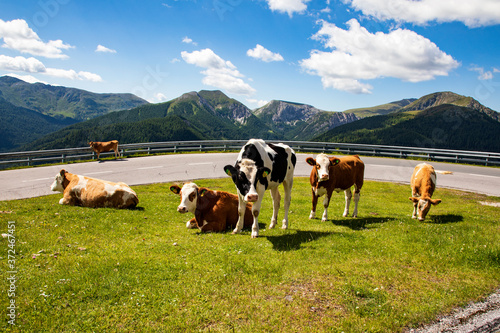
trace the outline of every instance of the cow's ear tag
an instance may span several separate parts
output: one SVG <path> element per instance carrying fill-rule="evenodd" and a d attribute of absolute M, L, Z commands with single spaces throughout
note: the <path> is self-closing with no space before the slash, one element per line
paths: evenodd
<path fill-rule="evenodd" d="M 206 189 L 201 189 L 200 191 L 200 195 L 201 197 L 205 195 L 208 190 Z"/>
<path fill-rule="evenodd" d="M 266 177 L 269 175 L 269 171 L 268 170 L 264 170 L 266 171 L 263 171 L 262 176 L 263 177 L 265 178 Z"/>
<path fill-rule="evenodd" d="M 332 164 L 335 165 L 339 164 L 340 162 L 340 161 L 337 157 L 335 160 L 334 159 Z"/>
<path fill-rule="evenodd" d="M 225 171 L 228 176 L 232 177 L 232 174 L 230 168 L 225 168 Z"/>
<path fill-rule="evenodd" d="M 179 189 L 180 191 L 179 187 L 175 186 L 171 186 L 170 189 L 174 194 L 179 194 Z"/>

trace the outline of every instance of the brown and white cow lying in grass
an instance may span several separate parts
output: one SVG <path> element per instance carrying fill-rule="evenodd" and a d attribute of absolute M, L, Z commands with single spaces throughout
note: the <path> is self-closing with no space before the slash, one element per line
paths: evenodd
<path fill-rule="evenodd" d="M 313 219 L 315 216 L 318 197 L 326 194 L 323 202 L 324 210 L 322 221 L 328 220 L 328 208 L 333 191 L 337 192 L 341 191 L 345 191 L 345 209 L 343 215 L 345 217 L 349 215 L 349 208 L 352 196 L 351 188 L 353 185 L 355 190 L 354 197 L 354 205 L 353 217 L 357 217 L 358 209 L 358 204 L 360 197 L 360 191 L 363 185 L 364 177 L 364 164 L 357 155 L 337 158 L 333 157 L 329 158 L 326 154 L 320 154 L 315 158 L 309 157 L 305 160 L 309 165 L 313 166 L 310 176 L 310 183 L 312 187 L 312 208 L 309 219 Z"/>
<path fill-rule="evenodd" d="M 180 196 L 180 203 L 176 210 L 181 213 L 191 212 L 196 216 L 186 223 L 186 228 L 193 228 L 197 227 L 203 232 L 218 232 L 225 231 L 227 227 L 235 228 L 239 216 L 238 209 L 238 198 L 236 195 L 222 191 L 214 191 L 204 187 L 199 187 L 194 183 L 188 182 L 181 188 L 177 185 L 171 185 L 170 190 L 174 193 Z M 251 211 L 251 206 L 247 203 L 244 219 L 244 227 L 250 227 L 253 222 L 253 217 Z"/>
<path fill-rule="evenodd" d="M 90 148 L 97 154 L 97 159 L 99 160 L 100 153 L 105 152 L 107 152 L 113 150 L 115 154 L 115 159 L 118 157 L 116 156 L 120 157 L 120 153 L 118 149 L 118 143 L 120 143 L 116 140 L 111 140 L 113 141 L 101 142 L 96 142 L 90 141 L 89 144 Z"/>
<path fill-rule="evenodd" d="M 63 169 L 57 174 L 51 187 L 52 191 L 56 191 L 63 192 L 63 198 L 58 202 L 61 204 L 96 208 L 101 207 L 126 208 L 134 208 L 139 202 L 137 195 L 129 186 L 122 182 L 116 183 L 92 178 L 79 175 L 71 174 Z"/>
<path fill-rule="evenodd" d="M 412 197 L 409 198 L 413 203 L 414 208 L 412 218 L 418 218 L 419 222 L 424 220 L 432 205 L 436 205 L 440 203 L 441 199 L 431 199 L 436 186 L 436 173 L 432 165 L 421 163 L 416 166 L 411 177 L 411 181 Z"/>

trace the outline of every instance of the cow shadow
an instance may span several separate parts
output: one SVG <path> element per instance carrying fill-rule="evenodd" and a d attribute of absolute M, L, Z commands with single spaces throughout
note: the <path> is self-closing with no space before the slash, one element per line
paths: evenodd
<path fill-rule="evenodd" d="M 423 223 L 441 224 L 456 223 L 461 222 L 463 221 L 463 217 L 462 215 L 452 214 L 445 214 L 441 215 L 432 215 L 422 222 L 425 222 Z"/>
<path fill-rule="evenodd" d="M 381 217 L 368 217 L 366 218 L 347 218 L 339 220 L 330 220 L 332 224 L 339 226 L 344 226 L 349 228 L 353 230 L 361 230 L 366 229 L 368 225 L 376 224 L 380 224 L 395 220 L 395 218 Z"/>
<path fill-rule="evenodd" d="M 305 231 L 297 230 L 294 232 L 289 232 L 285 234 L 281 235 L 264 236 L 273 244 L 273 249 L 277 251 L 288 251 L 299 250 L 302 244 L 316 240 L 323 237 L 329 236 L 335 233 L 331 232 Z"/>
<path fill-rule="evenodd" d="M 111 162 L 115 162 L 128 161 L 128 159 L 126 158 L 118 158 L 116 159 L 112 158 L 110 159 L 101 159 L 97 160 L 98 163 Z"/>

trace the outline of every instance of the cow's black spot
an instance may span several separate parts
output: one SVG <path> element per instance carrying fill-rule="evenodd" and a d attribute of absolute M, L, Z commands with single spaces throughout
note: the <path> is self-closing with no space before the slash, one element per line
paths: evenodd
<path fill-rule="evenodd" d="M 274 155 L 273 164 L 271 175 L 271 181 L 275 182 L 282 183 L 285 178 L 286 174 L 288 170 L 288 154 L 284 148 L 273 144 L 267 144 L 276 154 Z M 293 154 L 292 159 L 294 155 Z"/>
<path fill-rule="evenodd" d="M 255 161 L 256 166 L 259 168 L 264 166 L 264 164 L 263 160 L 258 151 L 258 150 L 254 144 L 248 144 L 244 146 L 242 156 L 241 154 L 242 159 L 246 158 Z"/>

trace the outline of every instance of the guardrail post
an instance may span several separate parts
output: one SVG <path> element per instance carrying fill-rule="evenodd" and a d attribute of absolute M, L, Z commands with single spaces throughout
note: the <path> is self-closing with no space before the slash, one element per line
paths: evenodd
<path fill-rule="evenodd" d="M 62 163 L 66 163 L 66 154 L 62 154 L 62 160 L 61 158 Z"/>
<path fill-rule="evenodd" d="M 92 151 L 92 160 L 95 160 L 96 156 L 96 155 L 95 151 Z"/>
<path fill-rule="evenodd" d="M 200 151 L 201 153 L 203 149 L 203 145 L 201 144 L 200 144 Z"/>
<path fill-rule="evenodd" d="M 151 152 L 151 148 L 149 145 L 147 148 L 147 153 L 149 156 Z"/>
<path fill-rule="evenodd" d="M 177 153 L 177 145 L 174 145 L 174 153 Z"/>
<path fill-rule="evenodd" d="M 27 161 L 27 166 L 31 166 L 32 157 L 30 156 L 28 156 Z"/>

